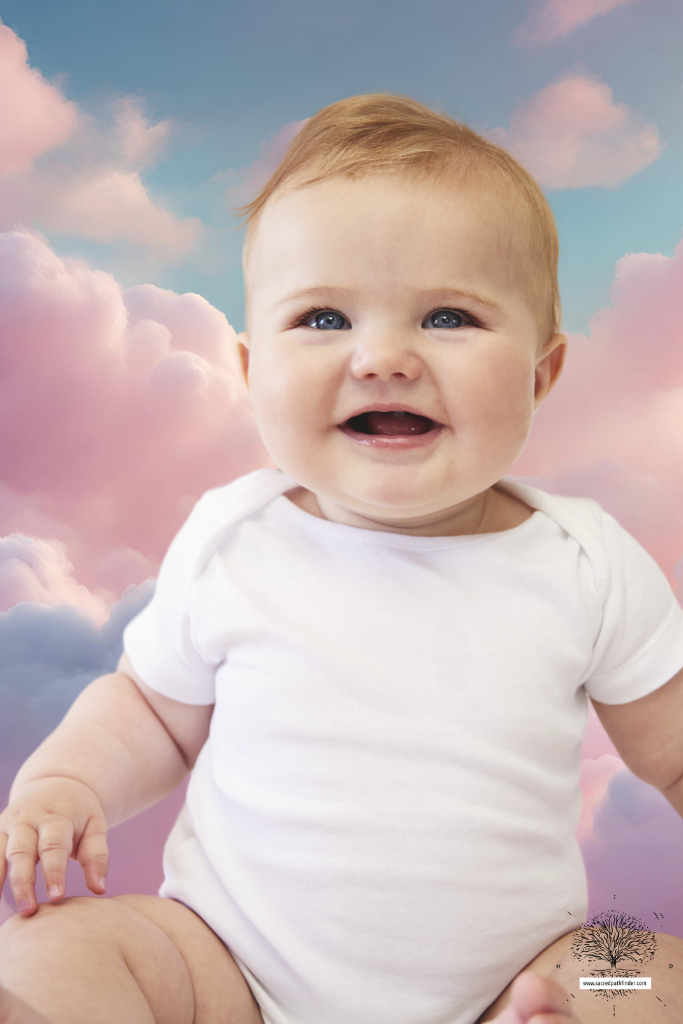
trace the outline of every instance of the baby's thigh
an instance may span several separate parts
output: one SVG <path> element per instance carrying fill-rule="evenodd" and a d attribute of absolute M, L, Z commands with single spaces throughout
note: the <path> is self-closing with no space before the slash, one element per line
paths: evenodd
<path fill-rule="evenodd" d="M 171 940 L 183 958 L 191 980 L 195 1003 L 194 1024 L 264 1024 L 260 1012 L 247 983 L 225 945 L 207 924 L 189 908 L 174 899 L 148 895 L 123 895 L 112 898 L 142 915 L 162 930 Z"/>
<path fill-rule="evenodd" d="M 612 1024 L 616 1017 L 625 1024 L 650 1024 L 657 1020 L 676 1022 L 683 1021 L 683 939 L 667 934 L 656 934 L 657 945 L 653 958 L 642 963 L 622 959 L 618 965 L 618 972 L 612 969 L 607 961 L 583 961 L 575 955 L 576 949 L 572 948 L 575 937 L 587 935 L 588 929 L 576 929 L 563 936 L 540 952 L 524 969 L 556 980 L 567 992 L 567 1005 L 583 1024 Z M 608 971 L 610 976 L 618 973 L 651 978 L 651 989 L 628 992 L 592 991 L 580 988 L 580 977 L 588 977 L 599 970 Z M 514 977 L 510 983 L 478 1020 L 476 1024 L 493 1021 L 509 1003 Z"/>

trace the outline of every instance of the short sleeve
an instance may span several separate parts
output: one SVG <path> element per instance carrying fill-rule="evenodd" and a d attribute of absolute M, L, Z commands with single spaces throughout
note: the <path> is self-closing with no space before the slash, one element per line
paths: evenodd
<path fill-rule="evenodd" d="M 601 509 L 602 538 L 609 566 L 607 590 L 601 627 L 584 683 L 587 693 L 598 701 L 609 704 L 627 703 L 649 694 L 672 678 L 683 666 L 683 612 L 663 572 L 651 555 L 608 513 Z"/>
<path fill-rule="evenodd" d="M 191 600 L 198 554 L 205 539 L 205 528 L 207 492 L 195 505 L 188 518 L 172 541 L 161 564 L 152 599 L 123 630 L 123 646 L 134 668 L 144 682 L 159 693 L 184 703 L 199 705 L 215 703 L 215 674 L 217 666 L 206 659 L 198 648 L 193 638 L 191 611 Z"/>

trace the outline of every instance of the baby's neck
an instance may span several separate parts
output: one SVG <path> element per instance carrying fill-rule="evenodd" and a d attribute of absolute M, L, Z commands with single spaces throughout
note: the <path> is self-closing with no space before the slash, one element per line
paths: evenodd
<path fill-rule="evenodd" d="M 286 497 L 304 511 L 319 518 L 351 526 L 384 532 L 393 532 L 417 536 L 458 536 L 501 532 L 515 528 L 530 518 L 534 510 L 520 500 L 494 486 L 483 493 L 477 502 L 458 516 L 445 516 L 432 522 L 404 522 L 363 516 L 317 497 L 314 493 L 301 486 L 287 493 Z"/>

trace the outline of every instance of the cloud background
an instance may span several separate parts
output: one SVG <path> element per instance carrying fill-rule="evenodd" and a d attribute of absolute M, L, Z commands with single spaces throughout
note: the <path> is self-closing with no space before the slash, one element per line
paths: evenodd
<path fill-rule="evenodd" d="M 513 34 L 512 41 L 523 47 L 539 47 L 564 37 L 589 24 L 596 18 L 604 16 L 627 4 L 642 2 L 649 2 L 649 0 L 537 0 L 532 5 L 525 19 L 517 28 Z"/>
<path fill-rule="evenodd" d="M 293 136 L 318 107 L 353 93 L 387 90 L 404 93 L 460 116 L 507 147 L 542 183 L 556 215 L 562 247 L 560 281 L 570 348 L 563 377 L 538 414 L 527 449 L 511 473 L 552 492 L 595 497 L 651 552 L 683 599 L 683 344 L 683 203 L 679 178 L 683 92 L 677 46 L 683 27 L 680 6 L 666 0 L 559 0 L 471 5 L 456 18 L 434 0 L 387 18 L 387 4 L 350 2 L 342 11 L 331 4 L 296 0 L 286 8 L 267 0 L 260 21 L 203 0 L 192 15 L 163 7 L 153 0 L 142 10 L 123 0 L 117 17 L 70 2 L 37 15 L 11 0 L 0 11 L 0 304 L 0 803 L 21 763 L 57 724 L 82 687 L 117 665 L 124 625 L 149 601 L 158 567 L 171 539 L 202 492 L 269 463 L 235 364 L 234 335 L 243 325 L 240 236 L 230 212 L 265 182 Z M 578 830 L 589 874 L 592 913 L 613 905 L 683 937 L 683 899 L 679 879 L 683 823 L 661 795 L 628 772 L 592 711 L 583 749 L 583 808 Z M 163 841 L 182 802 L 185 785 L 157 806 L 111 831 L 108 892 L 157 892 Z M 69 863 L 69 893 L 86 893 L 77 863 Z M 0 920 L 14 908 L 6 885 Z"/>

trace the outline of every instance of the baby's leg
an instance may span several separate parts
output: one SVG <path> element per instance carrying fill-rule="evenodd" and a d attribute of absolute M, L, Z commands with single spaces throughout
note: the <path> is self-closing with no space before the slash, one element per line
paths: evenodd
<path fill-rule="evenodd" d="M 263 1024 L 261 1014 L 242 975 L 223 943 L 197 915 L 180 903 L 155 896 L 130 895 L 105 899 L 74 897 L 55 905 L 40 904 L 35 915 L 28 918 L 13 916 L 0 930 L 0 984 L 54 1024 L 186 1024 Z M 10 997 L 0 998 L 0 1024 L 37 1024 L 38 1019 Z"/>
<path fill-rule="evenodd" d="M 539 1013 L 538 1024 L 566 1024 L 575 1019 L 584 1024 L 613 1024 L 616 1018 L 621 1024 L 652 1024 L 656 1021 L 677 1024 L 683 1020 L 683 939 L 671 935 L 658 933 L 656 951 L 652 960 L 642 963 L 623 961 L 618 964 L 619 974 L 628 968 L 631 975 L 651 978 L 651 989 L 620 994 L 603 990 L 598 992 L 580 988 L 580 977 L 589 977 L 596 969 L 612 970 L 607 962 L 583 963 L 572 955 L 572 942 L 576 935 L 590 930 L 578 929 L 562 937 L 544 950 L 511 982 L 478 1020 L 476 1024 L 495 1021 L 499 1024 L 537 1024 L 534 1013 Z M 546 1016 L 530 1009 L 536 1002 L 559 997 L 562 1005 Z M 537 974 L 536 984 L 524 982 L 511 992 L 516 980 L 529 972 Z M 545 985 L 538 984 L 538 980 L 545 980 Z"/>

